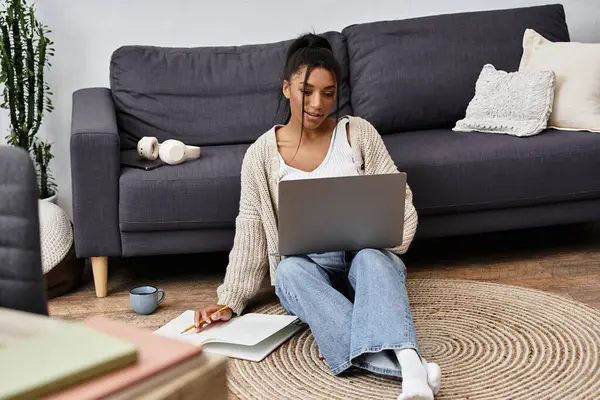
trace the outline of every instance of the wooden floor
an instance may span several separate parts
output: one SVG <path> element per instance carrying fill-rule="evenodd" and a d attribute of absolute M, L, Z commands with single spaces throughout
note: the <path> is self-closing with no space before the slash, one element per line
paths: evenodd
<path fill-rule="evenodd" d="M 409 272 L 408 278 L 433 278 L 468 279 L 495 282 L 532 288 L 555 293 L 600 309 L 600 223 L 593 223 L 459 237 L 414 241 L 409 251 L 403 258 Z M 227 253 L 194 255 L 145 257 L 109 260 L 109 281 L 108 296 L 104 298 L 95 298 L 90 266 L 86 265 L 83 285 L 71 293 L 49 301 L 50 315 L 63 319 L 79 320 L 92 315 L 101 314 L 128 321 L 140 326 L 155 329 L 187 309 L 193 309 L 216 300 L 215 290 L 222 280 L 227 262 Z M 167 292 L 167 299 L 153 315 L 139 316 L 132 312 L 129 304 L 128 289 L 139 284 L 149 284 L 161 287 Z M 261 292 L 248 309 L 276 298 L 266 281 Z"/>

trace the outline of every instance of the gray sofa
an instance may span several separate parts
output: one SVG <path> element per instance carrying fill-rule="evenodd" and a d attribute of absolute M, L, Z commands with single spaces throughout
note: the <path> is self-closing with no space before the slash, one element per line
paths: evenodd
<path fill-rule="evenodd" d="M 42 268 L 38 201 L 39 195 L 35 170 L 32 160 L 26 152 L 19 148 L 0 145 L 0 307 L 12 309 L 44 315 L 48 314 L 46 290 Z"/>
<path fill-rule="evenodd" d="M 560 4 L 524 8 L 444 15 L 351 25 L 339 32 L 326 32 L 343 66 L 340 113 L 365 117 L 378 129 L 399 169 L 407 172 L 420 220 L 416 239 L 588 221 L 600 219 L 600 134 L 547 130 L 536 136 L 523 138 L 495 134 L 453 132 L 451 128 L 464 114 L 483 64 L 489 63 L 505 71 L 517 71 L 522 52 L 521 41 L 526 28 L 533 28 L 552 41 L 570 41 L 564 9 Z M 71 150 L 74 225 L 77 256 L 100 260 L 107 256 L 123 257 L 145 255 L 226 251 L 232 246 L 239 199 L 241 162 L 246 149 L 259 136 L 280 120 L 278 97 L 281 86 L 280 72 L 290 40 L 284 42 L 227 47 L 167 48 L 144 46 L 124 46 L 114 51 L 110 63 L 110 88 L 83 88 L 73 94 Z M 134 149 L 141 136 L 156 136 L 160 142 L 172 138 L 203 147 L 201 159 L 148 171 L 120 166 L 120 157 Z"/>

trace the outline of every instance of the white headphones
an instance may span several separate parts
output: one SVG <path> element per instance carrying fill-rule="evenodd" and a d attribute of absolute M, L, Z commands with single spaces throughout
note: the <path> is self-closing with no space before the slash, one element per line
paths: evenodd
<path fill-rule="evenodd" d="M 137 150 L 141 158 L 149 160 L 155 160 L 160 157 L 161 160 L 166 163 L 172 165 L 180 164 L 189 159 L 195 159 L 200 157 L 200 147 L 194 146 L 189 146 L 180 141 L 172 139 L 165 140 L 162 144 L 159 144 L 157 138 L 145 136 L 138 141 Z"/>

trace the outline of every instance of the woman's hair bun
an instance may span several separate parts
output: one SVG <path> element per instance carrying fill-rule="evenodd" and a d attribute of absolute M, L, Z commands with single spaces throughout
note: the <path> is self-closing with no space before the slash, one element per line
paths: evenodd
<path fill-rule="evenodd" d="M 307 47 L 314 49 L 317 49 L 324 48 L 329 50 L 332 51 L 332 47 L 328 40 L 322 36 L 314 34 L 308 34 L 304 36 L 307 43 Z"/>
<path fill-rule="evenodd" d="M 293 54 L 299 50 L 304 48 L 315 49 L 326 49 L 330 51 L 333 51 L 332 47 L 330 43 L 325 37 L 311 33 L 307 33 L 297 38 L 290 46 L 288 50 L 288 58 Z"/>

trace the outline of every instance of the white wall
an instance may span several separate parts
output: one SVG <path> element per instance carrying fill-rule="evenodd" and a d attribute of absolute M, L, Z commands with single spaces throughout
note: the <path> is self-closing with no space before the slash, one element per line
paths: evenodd
<path fill-rule="evenodd" d="M 108 64 L 111 53 L 119 46 L 129 44 L 145 44 L 175 46 L 230 45 L 276 41 L 290 38 L 307 31 L 340 30 L 349 24 L 380 20 L 404 18 L 445 13 L 546 4 L 552 0 L 506 0 L 502 1 L 482 0 L 314 0 L 294 1 L 272 0 L 222 0 L 218 1 L 168 0 L 37 0 L 38 18 L 52 29 L 56 52 L 48 77 L 54 96 L 55 111 L 44 120 L 40 134 L 54 143 L 53 149 L 56 159 L 50 164 L 60 189 L 59 203 L 71 216 L 71 200 L 69 146 L 71 106 L 71 94 L 77 89 L 90 86 L 108 86 Z M 563 0 L 572 41 L 600 42 L 600 2 L 596 0 Z M 0 120 L 0 135 L 2 142 L 8 130 L 8 117 L 3 109 Z"/>

